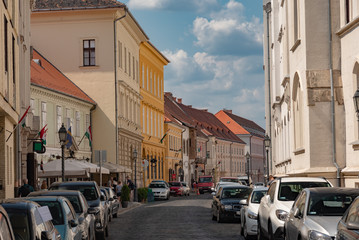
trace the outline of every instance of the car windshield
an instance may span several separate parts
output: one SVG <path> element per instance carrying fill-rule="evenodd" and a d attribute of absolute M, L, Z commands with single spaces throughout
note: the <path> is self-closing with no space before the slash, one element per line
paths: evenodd
<path fill-rule="evenodd" d="M 178 182 L 169 182 L 169 185 L 172 186 L 180 186 L 180 183 Z"/>
<path fill-rule="evenodd" d="M 97 200 L 99 197 L 96 190 L 94 186 L 88 186 L 70 185 L 65 185 L 63 186 L 59 186 L 59 189 L 62 190 L 76 190 L 81 192 L 85 197 L 87 201 L 90 201 Z"/>
<path fill-rule="evenodd" d="M 64 219 L 63 215 L 62 208 L 59 202 L 49 201 L 35 201 L 42 206 L 48 206 L 49 209 L 53 219 L 52 218 L 52 223 L 55 225 L 64 225 Z"/>
<path fill-rule="evenodd" d="M 327 182 L 282 182 L 280 185 L 279 191 L 278 200 L 283 201 L 294 201 L 298 195 L 304 188 L 323 187 L 331 187 L 329 183 Z"/>
<path fill-rule="evenodd" d="M 16 240 L 18 239 L 25 240 L 30 240 L 30 230 L 29 226 L 28 217 L 26 213 L 24 212 L 14 212 L 10 210 L 7 210 L 7 212 L 10 218 L 10 220 Z"/>
<path fill-rule="evenodd" d="M 237 183 L 240 181 L 238 179 L 230 178 L 222 178 L 221 177 L 220 182 L 233 182 Z"/>
<path fill-rule="evenodd" d="M 199 179 L 199 183 L 207 183 L 212 182 L 212 177 L 200 177 Z"/>
<path fill-rule="evenodd" d="M 82 213 L 82 209 L 79 198 L 78 196 L 65 196 L 71 203 L 76 213 Z"/>
<path fill-rule="evenodd" d="M 151 183 L 149 186 L 149 188 L 165 188 L 166 187 L 165 184 L 157 183 Z"/>
<path fill-rule="evenodd" d="M 224 188 L 222 192 L 222 199 L 228 199 L 232 198 L 241 199 L 247 199 L 249 195 L 251 192 L 251 188 Z"/>
<path fill-rule="evenodd" d="M 357 194 L 347 195 L 340 195 L 332 193 L 323 195 L 324 194 L 313 194 L 313 192 L 310 196 L 308 208 L 307 215 L 318 216 L 342 216 L 355 198 L 356 198 Z"/>
<path fill-rule="evenodd" d="M 261 200 L 261 198 L 265 195 L 267 191 L 265 190 L 261 191 L 254 191 L 252 195 L 251 202 L 252 203 L 257 203 L 259 204 Z"/>

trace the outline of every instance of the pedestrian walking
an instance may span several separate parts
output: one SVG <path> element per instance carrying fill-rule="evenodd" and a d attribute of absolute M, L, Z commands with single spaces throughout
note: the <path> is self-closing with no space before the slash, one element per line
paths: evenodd
<path fill-rule="evenodd" d="M 118 198 L 119 201 L 121 201 L 121 192 L 123 185 L 121 181 L 119 181 L 116 187 L 116 194 Z"/>
<path fill-rule="evenodd" d="M 19 189 L 19 197 L 26 197 L 29 193 L 34 191 L 34 188 L 30 185 L 28 183 L 28 179 L 23 179 L 23 184 Z"/>
<path fill-rule="evenodd" d="M 48 188 L 46 180 L 43 180 L 40 188 L 42 191 L 46 191 Z"/>
<path fill-rule="evenodd" d="M 113 177 L 110 177 L 110 181 L 109 179 L 107 186 L 113 188 L 114 181 Z"/>
<path fill-rule="evenodd" d="M 134 196 L 133 195 L 134 185 L 132 181 L 129 176 L 126 177 L 127 181 L 127 184 L 131 191 L 130 196 L 130 201 L 133 201 Z"/>

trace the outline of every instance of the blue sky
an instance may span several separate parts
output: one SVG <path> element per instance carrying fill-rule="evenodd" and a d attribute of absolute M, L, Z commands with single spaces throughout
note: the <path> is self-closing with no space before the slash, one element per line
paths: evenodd
<path fill-rule="evenodd" d="M 254 121 L 264 128 L 265 124 L 264 115 L 264 82 L 262 41 L 263 41 L 262 0 L 128 0 L 123 2 L 127 5 L 131 12 L 149 37 L 151 42 L 172 62 L 165 67 L 165 91 L 172 92 L 175 96 L 183 99 L 183 103 L 198 108 L 205 108 L 214 114 L 223 108 L 232 109 L 235 114 Z"/>

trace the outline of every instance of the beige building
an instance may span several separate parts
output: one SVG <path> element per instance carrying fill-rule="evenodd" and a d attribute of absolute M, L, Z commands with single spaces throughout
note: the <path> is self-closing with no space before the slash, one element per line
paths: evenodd
<path fill-rule="evenodd" d="M 340 1 L 340 24 L 337 25 L 336 32 L 337 36 L 340 38 L 341 44 L 341 71 L 342 75 L 343 91 L 345 110 L 345 121 L 344 125 L 346 132 L 345 136 L 346 140 L 345 148 L 346 152 L 346 164 L 342 170 L 345 186 L 350 187 L 359 187 L 359 164 L 358 160 L 359 156 L 359 125 L 358 118 L 356 115 L 353 99 L 354 94 L 359 88 L 359 48 L 358 44 L 359 34 L 359 30 L 358 26 L 359 20 L 359 8 L 358 1 L 348 0 L 350 1 Z"/>
<path fill-rule="evenodd" d="M 312 0 L 299 1 L 277 0 L 263 0 L 265 81 L 266 101 L 266 133 L 271 137 L 271 172 L 277 175 L 304 176 L 322 176 L 327 178 L 335 185 L 339 185 L 338 181 L 341 177 L 340 170 L 346 166 L 346 136 L 345 109 L 353 109 L 344 106 L 343 91 L 343 82 L 341 77 L 340 52 L 341 47 L 339 38 L 336 34 L 341 23 L 339 16 L 340 1 Z M 354 122 L 354 116 L 350 121 Z"/>
<path fill-rule="evenodd" d="M 1 48 L 0 53 L 0 147 L 0 198 L 5 198 L 14 197 L 17 187 L 21 185 L 20 179 L 27 177 L 27 170 L 26 166 L 27 156 L 27 138 L 30 133 L 32 125 L 32 115 L 28 114 L 25 120 L 26 127 L 21 124 L 14 130 L 15 127 L 28 108 L 30 103 L 30 16 L 32 1 L 0 1 L 0 44 Z"/>
<path fill-rule="evenodd" d="M 31 16 L 32 38 L 32 44 L 78 86 L 88 94 L 98 104 L 92 115 L 92 130 L 94 141 L 93 150 L 107 150 L 107 161 L 134 169 L 133 153 L 134 149 L 140 150 L 142 138 L 141 133 L 140 110 L 139 63 L 139 44 L 148 40 L 146 35 L 131 14 L 123 4 L 115 0 L 103 1 L 71 1 L 65 2 L 38 0 Z"/>

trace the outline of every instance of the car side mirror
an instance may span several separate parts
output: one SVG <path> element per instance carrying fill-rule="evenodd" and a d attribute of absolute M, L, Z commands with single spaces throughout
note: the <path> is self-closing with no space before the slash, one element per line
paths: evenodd
<path fill-rule="evenodd" d="M 89 208 L 87 212 L 89 214 L 97 215 L 100 211 L 99 209 L 95 208 Z"/>
<path fill-rule="evenodd" d="M 359 224 L 354 222 L 349 221 L 347 224 L 347 229 L 350 230 L 359 230 Z"/>
<path fill-rule="evenodd" d="M 300 210 L 299 212 L 299 208 L 296 208 L 294 211 L 293 215 L 295 218 L 299 218 L 299 220 L 302 216 Z"/>
<path fill-rule="evenodd" d="M 51 232 L 49 231 L 42 231 L 41 234 L 41 240 L 51 240 L 52 238 Z"/>
<path fill-rule="evenodd" d="M 100 201 L 105 201 L 105 196 L 101 195 L 100 197 Z"/>
<path fill-rule="evenodd" d="M 75 220 L 73 219 L 69 221 L 69 225 L 73 228 L 78 226 L 78 222 Z"/>

